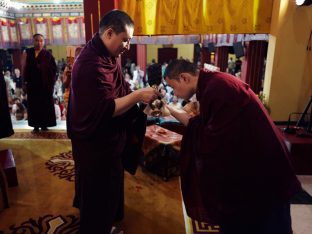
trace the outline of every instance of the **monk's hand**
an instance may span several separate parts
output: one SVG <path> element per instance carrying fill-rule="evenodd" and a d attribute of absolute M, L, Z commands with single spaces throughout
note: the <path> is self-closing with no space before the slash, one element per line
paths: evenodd
<path fill-rule="evenodd" d="M 141 102 L 145 103 L 146 104 L 153 102 L 156 98 L 157 99 L 160 94 L 157 90 L 151 87 L 146 87 L 148 88 L 144 88 L 137 90 L 140 92 Z"/>
<path fill-rule="evenodd" d="M 175 109 L 166 103 L 165 104 L 164 103 L 165 109 L 166 107 L 172 116 L 172 113 L 174 110 Z"/>
<path fill-rule="evenodd" d="M 189 121 L 189 119 L 193 116 L 191 116 L 185 111 L 181 109 L 178 109 L 169 105 L 166 104 L 165 107 L 169 110 L 170 114 L 184 125 L 187 126 Z"/>

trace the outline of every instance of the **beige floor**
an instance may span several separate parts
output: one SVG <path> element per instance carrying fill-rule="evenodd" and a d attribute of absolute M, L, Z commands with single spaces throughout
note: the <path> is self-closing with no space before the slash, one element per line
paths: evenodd
<path fill-rule="evenodd" d="M 312 232 L 312 205 L 291 205 L 292 224 L 294 232 L 294 234 L 311 234 Z M 311 195 L 312 195 L 312 176 L 301 176 L 303 175 L 299 176 L 298 177 L 302 184 L 304 189 Z"/>

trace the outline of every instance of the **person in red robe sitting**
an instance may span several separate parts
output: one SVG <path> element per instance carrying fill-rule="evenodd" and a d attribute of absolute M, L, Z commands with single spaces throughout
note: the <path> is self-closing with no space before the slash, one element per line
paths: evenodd
<path fill-rule="evenodd" d="M 33 37 L 34 43 L 34 47 L 26 50 L 26 62 L 24 68 L 24 80 L 27 92 L 27 96 L 28 106 L 27 110 L 28 112 L 28 125 L 34 127 L 33 132 L 38 132 L 40 127 L 42 131 L 46 131 L 48 127 L 56 126 L 56 118 L 55 114 L 53 94 L 57 68 L 54 58 L 51 53 L 44 48 L 44 39 L 43 35 L 39 34 L 35 34 Z"/>
<path fill-rule="evenodd" d="M 185 60 L 175 60 L 167 66 L 165 73 L 165 78 L 169 86 L 173 88 L 175 95 L 186 100 L 190 99 L 195 93 L 200 105 L 200 113 L 194 117 L 190 117 L 186 112 L 167 106 L 172 115 L 186 126 L 181 148 L 181 187 L 187 214 L 194 220 L 218 223 L 223 234 L 275 234 L 279 233 L 288 234 L 292 233 L 290 210 L 290 197 L 302 188 L 294 172 L 289 160 L 289 154 L 281 134 L 272 121 L 259 99 L 247 84 L 229 74 L 216 71 L 198 70 L 195 65 Z"/>
<path fill-rule="evenodd" d="M 141 153 L 139 146 L 134 151 L 132 147 L 143 141 L 146 124 L 146 116 L 138 109 L 137 102 L 149 103 L 157 98 L 158 93 L 151 87 L 145 88 L 131 92 L 129 85 L 123 77 L 121 67 L 117 60 L 120 55 L 129 49 L 130 41 L 133 36 L 134 26 L 133 20 L 125 13 L 117 9 L 108 13 L 101 19 L 99 30 L 82 50 L 73 65 L 70 95 L 69 99 L 67 121 L 67 131 L 72 143 L 73 156 L 75 163 L 75 193 L 74 205 L 80 209 L 80 234 L 107 234 L 111 232 L 114 221 L 121 220 L 123 216 L 123 167 L 134 173 L 138 162 L 137 153 Z"/>

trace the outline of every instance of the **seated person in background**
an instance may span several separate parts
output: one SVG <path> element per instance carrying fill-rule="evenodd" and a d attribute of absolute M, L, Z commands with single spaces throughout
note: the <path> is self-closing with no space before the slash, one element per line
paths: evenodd
<path fill-rule="evenodd" d="M 129 83 L 130 87 L 131 90 L 135 90 L 138 85 L 136 85 L 134 81 L 132 79 L 129 73 L 128 72 L 127 68 L 124 68 L 123 72 L 125 81 L 128 83 Z"/>
<path fill-rule="evenodd" d="M 71 84 L 71 71 L 72 67 L 69 63 L 65 68 L 63 73 L 62 82 L 63 80 L 64 94 L 63 96 L 64 100 L 65 106 L 67 109 L 68 105 L 69 96 Z"/>
<path fill-rule="evenodd" d="M 13 100 L 14 104 L 12 106 L 12 114 L 15 116 L 16 120 L 23 120 L 26 116 L 25 117 L 26 113 L 26 108 L 21 102 L 20 98 L 14 98 Z"/>
<path fill-rule="evenodd" d="M 26 108 L 26 110 L 28 106 L 27 105 L 27 93 L 23 91 L 22 90 L 21 97 L 21 102 Z"/>
<path fill-rule="evenodd" d="M 174 95 L 172 99 L 172 100 L 168 105 L 177 109 L 181 109 L 182 107 L 181 103 L 179 101 L 178 97 Z"/>
<path fill-rule="evenodd" d="M 65 102 L 64 101 L 60 101 L 59 104 L 60 109 L 61 113 L 61 120 L 65 120 L 66 118 L 66 113 Z"/>
<path fill-rule="evenodd" d="M 59 121 L 61 120 L 61 110 L 59 104 L 59 100 L 56 98 L 54 98 L 54 106 L 55 110 L 56 120 Z"/>
<path fill-rule="evenodd" d="M 135 85 L 135 89 L 139 89 L 144 87 L 144 71 L 141 70 L 139 64 L 137 67 L 136 65 L 136 70 L 134 70 L 133 75 L 133 79 L 132 79 Z"/>
<path fill-rule="evenodd" d="M 55 83 L 54 88 L 54 98 L 58 98 L 56 99 L 61 100 L 63 99 L 63 84 L 61 79 L 62 75 L 61 73 Z"/>
<path fill-rule="evenodd" d="M 21 76 L 20 71 L 17 67 L 16 69 L 15 67 L 14 72 L 13 80 L 15 84 L 15 93 L 16 97 L 20 98 L 21 97 L 23 82 L 23 78 Z"/>

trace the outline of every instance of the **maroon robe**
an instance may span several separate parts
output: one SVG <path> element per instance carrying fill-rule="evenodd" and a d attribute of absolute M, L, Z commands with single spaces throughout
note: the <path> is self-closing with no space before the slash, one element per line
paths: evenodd
<path fill-rule="evenodd" d="M 56 79 L 56 73 L 57 69 L 54 57 L 52 55 L 48 50 L 42 49 L 36 59 L 35 52 L 34 48 L 27 49 L 27 54 L 25 67 L 24 74 L 24 80 L 26 83 L 27 92 L 28 110 L 28 122 L 29 126 L 38 127 L 48 127 L 56 125 L 56 118 L 55 113 L 53 96 L 54 86 Z"/>
<path fill-rule="evenodd" d="M 286 203 L 292 194 L 300 189 L 300 185 L 289 162 L 289 154 L 279 130 L 275 126 L 259 99 L 249 87 L 238 79 L 226 73 L 200 71 L 198 85 L 197 98 L 200 103 L 200 115 L 190 119 L 182 141 L 181 156 L 181 184 L 183 197 L 188 215 L 194 219 L 204 221 L 222 223 L 235 220 L 242 220 L 250 218 L 260 217 L 268 212 L 278 203 Z"/>
<path fill-rule="evenodd" d="M 71 139 L 76 172 L 76 196 L 73 204 L 80 209 L 80 233 L 109 233 L 112 225 L 113 221 L 122 219 L 123 215 L 123 170 L 122 159 L 123 155 L 132 157 L 133 150 L 125 150 L 128 141 L 133 140 L 132 133 L 136 130 L 134 126 L 139 126 L 136 120 L 140 119 L 141 137 L 145 132 L 145 122 L 146 116 L 141 113 L 136 105 L 124 114 L 114 118 L 115 103 L 114 99 L 125 96 L 131 92 L 128 83 L 123 79 L 121 68 L 115 58 L 110 57 L 109 53 L 97 33 L 87 44 L 81 52 L 74 64 L 72 72 L 72 82 L 68 108 L 67 125 L 68 135 Z M 137 163 L 134 163 L 126 157 L 124 161 L 129 164 L 132 173 L 134 173 L 138 162 L 137 157 L 133 157 Z M 136 148 L 137 152 L 141 150 Z"/>
<path fill-rule="evenodd" d="M 15 133 L 14 132 L 12 126 L 11 118 L 9 110 L 7 94 L 6 82 L 5 82 L 4 78 L 1 67 L 0 69 L 0 138 L 8 137 Z"/>

